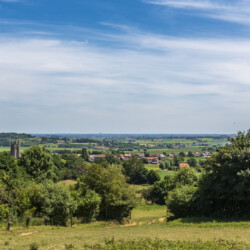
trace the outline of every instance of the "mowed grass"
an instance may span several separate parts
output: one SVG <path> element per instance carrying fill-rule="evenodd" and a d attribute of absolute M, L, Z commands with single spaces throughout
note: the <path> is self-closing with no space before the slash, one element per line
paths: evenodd
<path fill-rule="evenodd" d="M 217 239 L 222 239 L 230 241 L 237 241 L 247 243 L 250 247 L 250 222 L 217 222 L 212 220 L 192 219 L 178 220 L 166 223 L 164 218 L 165 212 L 165 206 L 151 205 L 142 205 L 133 210 L 132 215 L 132 220 L 123 225 L 113 221 L 109 222 L 98 221 L 89 224 L 75 225 L 72 227 L 33 226 L 27 229 L 23 227 L 12 227 L 11 231 L 7 232 L 4 227 L 0 228 L 0 249 L 30 249 L 30 244 L 37 243 L 40 249 L 65 249 L 66 245 L 72 245 L 76 249 L 84 249 L 84 244 L 91 244 L 102 243 L 108 239 L 123 240 L 127 241 L 132 240 L 139 240 L 147 238 L 175 241 L 195 241 L 199 240 L 206 241 L 213 241 Z"/>

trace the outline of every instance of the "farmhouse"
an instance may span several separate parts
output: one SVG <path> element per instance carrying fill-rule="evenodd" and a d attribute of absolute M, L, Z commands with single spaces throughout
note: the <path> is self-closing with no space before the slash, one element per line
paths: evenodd
<path fill-rule="evenodd" d="M 94 155 L 90 155 L 89 157 L 89 161 L 91 161 L 91 162 L 98 158 L 106 158 L 106 155 L 104 154 L 98 154 Z"/>
<path fill-rule="evenodd" d="M 149 163 L 154 164 L 158 164 L 159 162 L 159 161 L 158 157 L 145 157 L 145 158 L 148 162 Z"/>

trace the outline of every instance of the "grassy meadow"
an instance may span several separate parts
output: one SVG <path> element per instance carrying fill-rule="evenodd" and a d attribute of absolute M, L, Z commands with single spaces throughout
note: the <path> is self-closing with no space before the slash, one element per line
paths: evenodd
<path fill-rule="evenodd" d="M 145 167 L 149 170 L 154 170 L 158 173 L 162 180 L 163 180 L 165 176 L 170 175 L 172 175 L 176 172 L 172 171 L 164 170 L 160 169 L 158 164 L 146 164 Z"/>
<path fill-rule="evenodd" d="M 145 239 L 168 241 L 168 249 L 185 249 L 185 243 L 190 245 L 190 249 L 210 249 L 212 248 L 198 248 L 197 245 L 210 246 L 215 246 L 217 240 L 225 240 L 234 242 L 236 248 L 228 247 L 223 248 L 217 247 L 213 249 L 250 249 L 250 222 L 219 222 L 211 220 L 199 219 L 181 219 L 169 222 L 165 222 L 165 206 L 153 205 L 141 205 L 132 211 L 132 218 L 121 224 L 114 221 L 107 222 L 99 221 L 88 224 L 77 224 L 72 227 L 42 226 L 32 226 L 27 229 L 20 225 L 13 226 L 10 232 L 7 232 L 3 224 L 0 229 L 0 249 L 31 249 L 31 246 L 36 244 L 41 249 L 87 249 L 86 244 L 91 245 L 96 244 L 102 244 L 105 242 L 124 240 L 125 241 L 139 241 Z M 238 242 L 244 242 L 238 248 Z M 149 249 L 166 249 L 164 248 L 146 248 Z M 122 249 L 120 248 L 110 248 L 104 248 L 105 249 Z M 102 249 L 96 245 L 96 249 Z M 205 245 L 200 242 L 207 242 Z M 184 244 L 182 247 L 177 244 Z M 228 245 L 223 243 L 223 247 Z M 174 247 L 169 247 L 172 243 Z M 145 248 L 136 248 L 139 249 L 147 249 Z"/>

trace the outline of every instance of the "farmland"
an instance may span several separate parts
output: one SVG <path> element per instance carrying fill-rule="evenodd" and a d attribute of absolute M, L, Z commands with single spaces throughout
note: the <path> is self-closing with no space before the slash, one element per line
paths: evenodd
<path fill-rule="evenodd" d="M 82 148 L 87 148 L 89 153 L 95 152 L 106 153 L 110 151 L 129 153 L 133 154 L 138 153 L 160 154 L 164 153 L 169 154 L 177 154 L 181 152 L 200 152 L 207 150 L 214 152 L 217 147 L 223 146 L 227 143 L 227 135 L 196 136 L 188 135 L 181 137 L 164 135 L 160 137 L 152 135 L 150 137 L 141 135 L 136 136 L 134 135 L 124 135 L 120 136 L 111 135 L 107 136 L 103 135 L 102 136 L 96 135 L 86 135 L 86 138 L 80 139 L 71 135 L 39 135 L 34 136 L 28 135 L 26 137 L 22 134 L 21 138 L 17 135 L 6 139 L 6 134 L 0 134 L 0 152 L 9 151 L 9 147 L 11 140 L 18 140 L 20 144 L 21 152 L 33 145 L 39 145 L 46 148 L 54 153 L 71 152 L 80 153 Z"/>

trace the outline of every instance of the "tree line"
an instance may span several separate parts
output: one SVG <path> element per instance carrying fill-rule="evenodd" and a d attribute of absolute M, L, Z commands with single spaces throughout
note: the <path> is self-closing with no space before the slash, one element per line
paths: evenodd
<path fill-rule="evenodd" d="M 174 175 L 165 177 L 165 179 L 154 183 L 150 188 L 143 190 L 143 195 L 145 199 L 155 203 L 167 206 L 168 216 L 174 218 L 196 216 L 214 217 L 223 218 L 250 218 L 250 130 L 247 133 L 239 132 L 235 138 L 229 138 L 229 144 L 223 147 L 218 148 L 215 154 L 210 158 L 208 158 L 205 164 L 203 173 L 199 174 L 192 168 L 183 168 Z"/>

